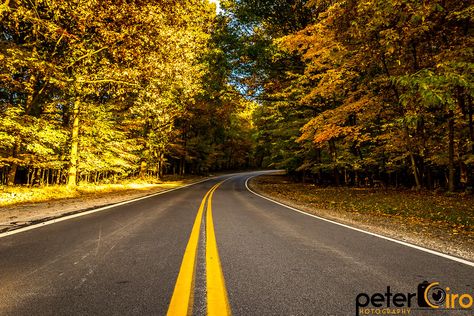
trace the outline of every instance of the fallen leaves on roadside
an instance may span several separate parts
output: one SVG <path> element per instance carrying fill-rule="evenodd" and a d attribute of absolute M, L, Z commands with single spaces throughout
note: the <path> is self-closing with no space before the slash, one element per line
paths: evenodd
<path fill-rule="evenodd" d="M 382 229 L 390 235 L 405 240 L 410 240 L 414 236 L 428 242 L 427 247 L 455 247 L 459 245 L 462 249 L 461 254 L 466 248 L 471 257 L 474 258 L 474 196 L 460 194 L 456 195 L 445 195 L 441 193 L 425 192 L 419 192 L 408 190 L 339 187 L 327 187 L 291 182 L 287 177 L 280 175 L 255 177 L 251 182 L 251 186 L 260 192 L 309 212 L 317 215 L 358 225 L 359 224 L 371 227 L 376 231 Z"/>

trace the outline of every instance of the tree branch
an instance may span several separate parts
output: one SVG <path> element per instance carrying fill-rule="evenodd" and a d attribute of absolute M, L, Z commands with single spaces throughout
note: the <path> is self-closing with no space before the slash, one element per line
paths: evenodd
<path fill-rule="evenodd" d="M 119 80 L 107 79 L 101 79 L 97 80 L 77 80 L 78 83 L 86 83 L 90 84 L 99 83 L 117 83 L 124 84 L 132 86 L 138 86 L 138 84 L 128 82 Z M 72 81 L 74 80 L 69 80 Z"/>
<path fill-rule="evenodd" d="M 108 47 L 108 46 L 101 48 L 97 50 L 87 54 L 80 57 L 77 60 L 73 61 L 69 66 L 68 64 L 67 68 L 73 67 L 72 66 L 81 60 L 91 56 L 95 54 L 97 54 L 102 51 L 109 48 Z"/>

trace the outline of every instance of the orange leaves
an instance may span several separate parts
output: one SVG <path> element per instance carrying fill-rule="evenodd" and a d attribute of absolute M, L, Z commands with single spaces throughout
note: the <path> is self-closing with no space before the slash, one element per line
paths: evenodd
<path fill-rule="evenodd" d="M 365 131 L 366 127 L 363 123 L 372 120 L 374 115 L 378 113 L 379 106 L 376 97 L 364 96 L 358 99 L 351 97 L 347 98 L 344 104 L 334 109 L 324 111 L 323 113 L 309 121 L 301 130 L 302 134 L 297 141 L 301 142 L 309 140 L 316 144 L 321 144 L 331 140 L 344 138 L 359 143 L 371 140 L 369 134 Z M 351 114 L 357 116 L 360 123 L 356 125 L 347 123 L 348 118 Z"/>
<path fill-rule="evenodd" d="M 333 125 L 326 125 L 322 132 L 319 133 L 314 136 L 313 142 L 316 143 L 321 143 L 326 142 L 334 138 L 339 138 L 351 133 L 354 129 L 353 127 L 344 127 Z"/>

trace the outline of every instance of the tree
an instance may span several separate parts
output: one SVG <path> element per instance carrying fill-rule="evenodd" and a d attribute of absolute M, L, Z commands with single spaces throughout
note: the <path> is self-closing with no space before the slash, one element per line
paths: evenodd
<path fill-rule="evenodd" d="M 26 184 L 67 183 L 73 187 L 80 181 L 113 181 L 117 178 L 151 174 L 158 177 L 180 164 L 180 173 L 184 173 L 183 161 L 188 159 L 188 170 L 203 172 L 207 170 L 241 165 L 250 135 L 238 127 L 240 123 L 250 124 L 240 114 L 248 108 L 245 102 L 228 84 L 228 67 L 216 42 L 219 30 L 214 7 L 210 3 L 197 0 L 159 1 L 70 1 L 42 0 L 34 1 L 18 0 L 4 2 L 0 7 L 1 28 L 0 73 L 2 84 L 0 88 L 0 172 L 3 183 L 13 184 L 17 181 Z M 211 137 L 210 146 L 189 146 L 197 139 Z M 193 133 L 191 126 L 210 127 L 209 131 Z M 220 113 L 224 119 L 216 120 L 211 116 Z M 203 111 L 207 117 L 197 117 L 198 111 Z M 226 165 L 222 163 L 222 158 L 232 161 Z M 207 125 L 214 119 L 216 124 Z"/>
<path fill-rule="evenodd" d="M 250 57 L 248 77 L 258 84 L 259 98 L 264 100 L 261 111 L 265 116 L 278 115 L 282 120 L 261 125 L 260 135 L 277 135 L 275 143 L 288 144 L 280 153 L 269 158 L 276 164 L 286 166 L 289 171 L 300 173 L 309 172 L 319 180 L 325 180 L 325 173 L 332 174 L 332 183 L 339 183 L 342 172 L 346 184 L 365 184 L 379 181 L 421 187 L 443 186 L 445 169 L 448 189 L 453 190 L 460 185 L 465 187 L 473 184 L 473 169 L 471 156 L 472 96 L 472 6 L 463 1 L 430 1 L 426 2 L 369 0 L 371 1 L 309 1 L 284 4 L 278 1 L 231 1 L 228 7 L 231 16 L 242 31 L 241 39 L 250 43 L 257 34 L 267 40 L 260 51 L 269 52 L 266 65 Z M 258 9 L 263 4 L 279 8 L 278 13 Z M 285 134 L 291 124 L 299 125 L 302 131 Z M 287 18 L 278 14 L 289 10 L 296 13 Z M 402 175 L 411 171 L 413 181 Z M 250 5 L 257 5 L 257 10 L 250 12 Z"/>

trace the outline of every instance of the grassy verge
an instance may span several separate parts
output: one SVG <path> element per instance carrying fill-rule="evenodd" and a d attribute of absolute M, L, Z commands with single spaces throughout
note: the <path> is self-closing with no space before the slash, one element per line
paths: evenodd
<path fill-rule="evenodd" d="M 70 188 L 64 185 L 57 185 L 38 187 L 14 186 L 15 187 L 0 186 L 0 207 L 5 207 L 33 203 L 47 202 L 57 200 L 84 197 L 89 197 L 104 195 L 112 193 L 128 192 L 133 191 L 156 191 L 175 188 L 185 184 L 190 183 L 199 179 L 198 177 L 187 177 L 183 178 L 169 177 L 162 181 L 158 181 L 154 179 L 137 179 L 115 184 L 82 184 L 74 188 Z"/>
<path fill-rule="evenodd" d="M 377 216 L 396 217 L 411 221 L 430 222 L 434 224 L 443 224 L 451 226 L 456 230 L 473 232 L 474 225 L 474 197 L 463 195 L 449 196 L 427 192 L 416 192 L 408 190 L 358 188 L 336 187 L 320 187 L 310 184 L 294 183 L 284 176 L 280 175 L 266 176 L 257 178 L 256 183 L 257 187 L 265 192 L 309 205 L 316 208 Z"/>
<path fill-rule="evenodd" d="M 322 187 L 311 184 L 296 183 L 283 175 L 268 175 L 255 178 L 250 182 L 250 187 L 258 192 L 281 202 L 298 208 L 313 214 L 400 239 L 444 252 L 474 260 L 474 197 L 467 195 L 451 195 L 429 192 L 417 192 L 409 190 L 358 188 L 336 187 Z"/>

